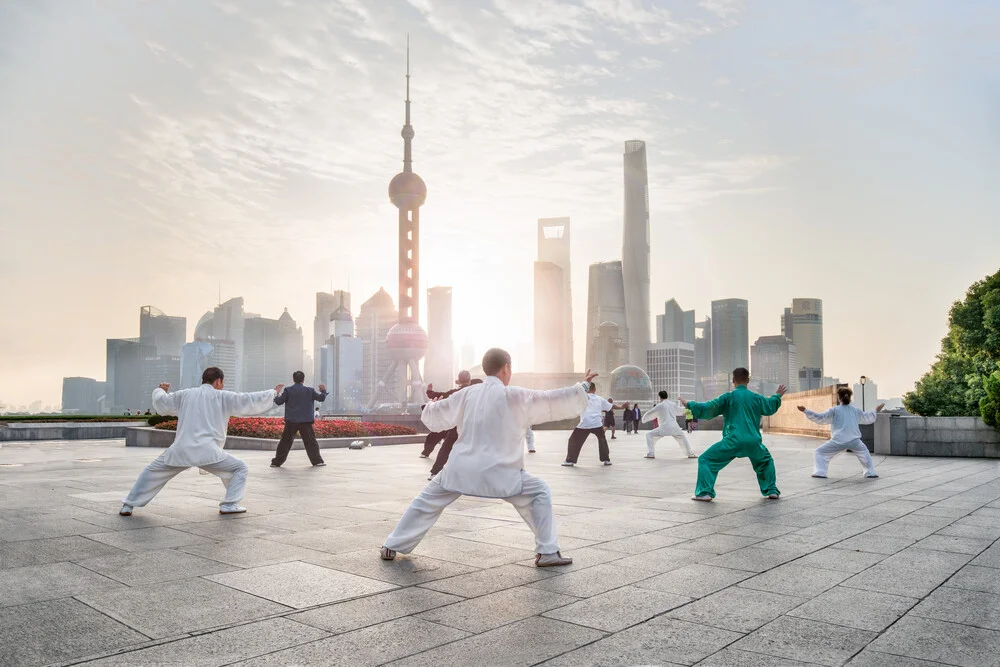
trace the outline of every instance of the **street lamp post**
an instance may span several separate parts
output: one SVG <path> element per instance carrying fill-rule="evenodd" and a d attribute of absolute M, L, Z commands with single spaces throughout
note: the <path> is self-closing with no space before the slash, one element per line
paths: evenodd
<path fill-rule="evenodd" d="M 865 401 L 865 387 L 867 380 L 866 376 L 862 375 L 860 378 L 861 387 L 862 391 L 862 411 L 865 411 L 866 406 Z"/>

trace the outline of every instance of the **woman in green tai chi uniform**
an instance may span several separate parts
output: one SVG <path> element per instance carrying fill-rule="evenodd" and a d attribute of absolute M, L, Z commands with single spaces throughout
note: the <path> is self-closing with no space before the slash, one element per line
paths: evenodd
<path fill-rule="evenodd" d="M 774 414 L 781 405 L 781 397 L 786 393 L 786 386 L 780 385 L 775 395 L 768 398 L 750 391 L 747 386 L 750 379 L 750 372 L 744 368 L 738 368 L 733 371 L 733 381 L 735 389 L 711 401 L 702 403 L 680 400 L 691 412 L 695 419 L 710 419 L 720 415 L 724 417 L 723 440 L 710 447 L 699 456 L 697 483 L 693 500 L 710 502 L 715 496 L 714 484 L 719 472 L 736 458 L 748 457 L 755 470 L 762 495 L 770 499 L 779 499 L 780 493 L 776 485 L 776 474 L 772 456 L 762 441 L 760 430 L 760 417 Z"/>

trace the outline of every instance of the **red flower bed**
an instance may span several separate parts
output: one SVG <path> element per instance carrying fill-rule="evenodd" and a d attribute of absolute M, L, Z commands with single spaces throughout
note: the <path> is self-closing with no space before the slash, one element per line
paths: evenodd
<path fill-rule="evenodd" d="M 319 420 L 313 425 L 317 438 L 334 438 L 413 435 L 417 432 L 409 427 L 391 424 L 338 420 Z M 248 418 L 234 417 L 229 420 L 227 434 L 231 436 L 270 439 L 280 439 L 285 423 L 283 418 Z M 171 420 L 156 425 L 155 428 L 162 430 L 177 430 L 177 420 Z"/>

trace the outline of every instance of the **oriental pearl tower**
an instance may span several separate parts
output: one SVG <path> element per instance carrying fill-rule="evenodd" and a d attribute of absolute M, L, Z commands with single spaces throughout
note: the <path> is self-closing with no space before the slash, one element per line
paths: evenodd
<path fill-rule="evenodd" d="M 412 143 L 415 133 L 410 121 L 409 75 L 409 46 L 407 40 L 405 119 L 401 134 L 404 141 L 403 170 L 391 179 L 388 189 L 389 200 L 398 208 L 399 250 L 398 278 L 399 282 L 399 321 L 387 334 L 387 345 L 392 361 L 385 376 L 379 383 L 368 407 L 373 409 L 382 390 L 395 399 L 392 388 L 397 369 L 408 381 L 401 401 L 404 413 L 420 409 L 423 385 L 418 362 L 425 356 L 428 345 L 428 336 L 419 323 L 419 306 L 417 293 L 419 288 L 419 209 L 426 199 L 427 189 L 423 179 L 412 170 Z"/>

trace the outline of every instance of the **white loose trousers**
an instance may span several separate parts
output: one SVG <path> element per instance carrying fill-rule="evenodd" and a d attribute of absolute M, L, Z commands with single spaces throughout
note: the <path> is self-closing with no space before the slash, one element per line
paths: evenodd
<path fill-rule="evenodd" d="M 445 508 L 464 494 L 448 491 L 435 481 L 431 481 L 413 501 L 383 545 L 391 550 L 406 554 L 412 552 L 441 515 Z M 559 552 L 556 526 L 552 508 L 550 488 L 543 480 L 522 471 L 522 494 L 503 499 L 512 504 L 535 535 L 536 543 L 536 553 L 549 554 Z"/>
<path fill-rule="evenodd" d="M 859 438 L 845 443 L 837 443 L 832 440 L 826 442 L 815 450 L 814 475 L 826 477 L 830 461 L 837 455 L 844 451 L 849 450 L 855 454 L 864 468 L 867 476 L 877 476 L 872 458 L 866 445 Z"/>
<path fill-rule="evenodd" d="M 682 448 L 687 456 L 693 456 L 693 451 L 689 441 L 685 432 L 681 430 L 674 424 L 666 424 L 650 431 L 646 433 L 647 448 L 649 456 L 655 456 L 655 444 L 661 437 L 670 436 L 674 438 Z"/>
<path fill-rule="evenodd" d="M 143 507 L 151 501 L 173 477 L 188 469 L 188 466 L 172 466 L 165 463 L 163 453 L 148 465 L 139 476 L 130 492 L 123 500 L 123 504 L 133 507 Z M 226 458 L 218 462 L 198 466 L 203 470 L 215 475 L 221 479 L 227 490 L 225 497 L 220 505 L 240 502 L 244 496 L 249 469 L 246 463 L 226 452 Z"/>

